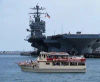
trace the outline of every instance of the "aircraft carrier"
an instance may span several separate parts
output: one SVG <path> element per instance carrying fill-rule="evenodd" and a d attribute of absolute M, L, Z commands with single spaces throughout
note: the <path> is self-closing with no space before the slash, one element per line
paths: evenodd
<path fill-rule="evenodd" d="M 56 52 L 67 52 L 71 54 L 81 54 L 92 53 L 96 48 L 100 47 L 100 34 L 83 34 L 80 32 L 76 32 L 76 34 L 70 34 L 72 33 L 65 34 L 61 34 L 49 36 L 47 36 L 44 34 L 46 30 L 45 27 L 46 25 L 44 24 L 46 24 L 44 20 L 41 19 L 41 15 L 43 14 L 47 16 L 47 17 L 51 17 L 47 14 L 49 13 L 42 13 L 42 11 L 46 8 L 40 7 L 38 6 L 40 5 L 36 5 L 34 8 L 30 8 L 35 11 L 34 12 L 29 14 L 32 14 L 32 18 L 31 16 L 29 24 L 30 28 L 31 29 L 27 29 L 28 32 L 30 32 L 30 34 L 27 38 L 26 40 L 31 43 L 31 46 L 35 48 L 37 48 L 38 52 L 42 51 L 51 52 L 49 51 Z"/>

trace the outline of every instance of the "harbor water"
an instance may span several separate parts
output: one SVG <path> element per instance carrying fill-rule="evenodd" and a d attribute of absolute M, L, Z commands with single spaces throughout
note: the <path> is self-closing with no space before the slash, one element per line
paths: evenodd
<path fill-rule="evenodd" d="M 18 62 L 27 60 L 31 59 L 35 59 L 36 57 L 27 56 L 13 55 L 0 55 L 0 82 L 100 82 L 100 59 L 96 59 L 92 58 L 93 59 L 87 59 L 86 62 L 87 68 L 87 72 L 85 73 L 41 73 L 25 72 L 21 71 L 20 67 L 17 64 Z"/>

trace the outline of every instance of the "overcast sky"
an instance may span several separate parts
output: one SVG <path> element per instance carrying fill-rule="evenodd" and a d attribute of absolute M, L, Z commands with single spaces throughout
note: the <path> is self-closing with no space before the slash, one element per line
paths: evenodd
<path fill-rule="evenodd" d="M 51 18 L 49 19 L 42 16 L 42 19 L 46 21 L 46 35 L 51 35 L 55 33 L 55 34 L 68 33 L 68 32 L 75 33 L 78 31 L 80 31 L 83 33 L 87 33 L 92 34 L 96 33 L 96 34 L 100 33 L 100 0 L 0 0 L 0 51 L 5 50 L 31 50 L 33 49 L 29 43 L 23 40 L 30 34 L 26 31 L 26 28 L 29 28 L 29 16 L 31 15 L 27 14 L 33 11 L 28 8 L 34 7 L 37 3 L 41 6 L 45 7 L 46 8 L 46 12 L 48 12 Z"/>

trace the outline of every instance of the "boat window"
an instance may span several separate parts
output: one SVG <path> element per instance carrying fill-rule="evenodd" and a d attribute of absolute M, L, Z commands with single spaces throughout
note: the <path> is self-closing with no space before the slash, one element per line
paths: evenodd
<path fill-rule="evenodd" d="M 46 65 L 50 65 L 50 63 L 48 62 L 46 62 Z"/>
<path fill-rule="evenodd" d="M 62 63 L 60 64 L 65 66 L 70 64 L 67 62 L 60 62 Z"/>
<path fill-rule="evenodd" d="M 61 58 L 65 58 L 65 56 L 61 56 Z"/>
<path fill-rule="evenodd" d="M 52 62 L 52 65 L 55 65 L 55 62 Z"/>
<path fill-rule="evenodd" d="M 44 57 L 45 59 L 45 54 Z"/>
<path fill-rule="evenodd" d="M 55 66 L 59 66 L 60 64 L 60 62 L 53 62 L 52 64 Z"/>
<path fill-rule="evenodd" d="M 51 56 L 48 56 L 48 58 L 51 58 Z"/>
<path fill-rule="evenodd" d="M 80 62 L 79 61 L 78 65 L 82 66 L 86 64 L 84 62 Z"/>
<path fill-rule="evenodd" d="M 46 56 L 49 58 L 50 58 L 50 56 Z"/>
<path fill-rule="evenodd" d="M 49 57 L 54 58 L 54 56 L 52 55 Z"/>
<path fill-rule="evenodd" d="M 58 58 L 58 56 L 55 56 L 55 58 Z"/>
<path fill-rule="evenodd" d="M 65 65 L 69 65 L 69 62 L 65 62 Z"/>
<path fill-rule="evenodd" d="M 76 66 L 77 64 L 77 62 L 70 62 L 70 66 Z"/>

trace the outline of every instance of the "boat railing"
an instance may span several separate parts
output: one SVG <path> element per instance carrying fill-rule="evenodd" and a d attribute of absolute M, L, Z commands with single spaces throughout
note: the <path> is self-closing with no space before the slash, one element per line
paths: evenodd
<path fill-rule="evenodd" d="M 61 61 L 74 62 L 85 62 L 87 60 L 85 58 L 75 57 L 71 58 L 47 58 L 47 61 Z"/>

